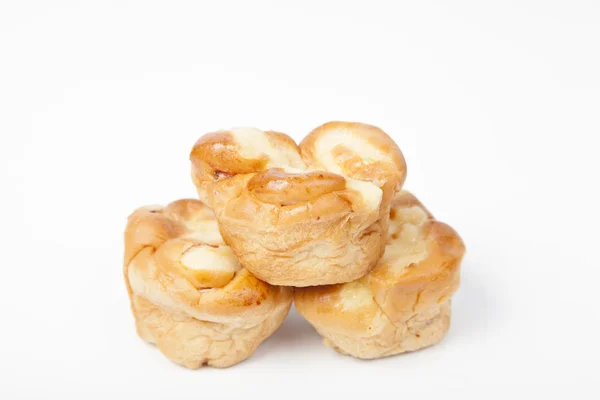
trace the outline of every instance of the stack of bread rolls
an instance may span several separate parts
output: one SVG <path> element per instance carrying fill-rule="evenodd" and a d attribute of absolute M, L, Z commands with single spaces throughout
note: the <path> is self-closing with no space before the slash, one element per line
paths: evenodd
<path fill-rule="evenodd" d="M 200 200 L 181 199 L 164 206 L 144 206 L 132 212 L 125 231 L 124 274 L 138 333 L 145 340 L 156 345 L 166 357 L 188 368 L 231 366 L 249 357 L 283 322 L 293 301 L 300 314 L 319 332 L 325 344 L 341 353 L 368 360 L 420 349 L 438 343 L 449 329 L 451 296 L 458 289 L 460 264 L 466 249 L 461 239 L 451 227 L 437 220 L 414 196 L 402 188 L 406 175 L 406 162 L 396 143 L 382 129 L 362 123 L 329 122 L 311 131 L 299 145 L 285 133 L 247 128 L 237 128 L 204 134 L 190 151 L 191 176 Z"/>

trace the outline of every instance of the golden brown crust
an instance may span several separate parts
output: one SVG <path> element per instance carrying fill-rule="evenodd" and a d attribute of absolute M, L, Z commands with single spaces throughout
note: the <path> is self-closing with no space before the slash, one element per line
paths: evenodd
<path fill-rule="evenodd" d="M 403 154 L 392 138 L 379 128 L 368 124 L 353 122 L 332 121 L 315 128 L 299 145 L 303 160 L 309 165 L 321 167 L 329 163 L 335 164 L 344 175 L 354 179 L 365 180 L 373 182 L 382 188 L 387 184 L 392 183 L 390 198 L 402 185 L 406 177 L 407 167 Z M 322 146 L 328 137 L 332 137 L 333 144 Z M 353 145 L 347 138 L 353 138 L 358 146 Z M 332 159 L 330 161 L 324 160 L 325 156 Z M 325 146 L 325 152 L 318 151 Z"/>
<path fill-rule="evenodd" d="M 399 272 L 389 265 L 383 265 L 379 268 L 376 268 L 370 276 L 370 283 L 377 303 L 393 323 L 398 323 L 434 304 L 441 304 L 452 295 L 458 287 L 460 263 L 464 253 L 464 246 L 461 239 L 451 227 L 438 221 L 430 220 L 422 226 L 422 238 L 427 244 L 427 257 L 415 264 L 410 264 L 406 266 Z"/>
<path fill-rule="evenodd" d="M 335 122 L 326 124 L 312 132 L 298 148 L 292 139 L 283 133 L 246 128 L 208 134 L 198 140 L 191 152 L 193 181 L 201 198 L 214 209 L 224 238 L 244 266 L 261 279 L 273 284 L 299 287 L 347 282 L 359 278 L 371 269 L 383 252 L 389 215 L 389 203 L 391 196 L 399 190 L 404 180 L 406 168 L 402 153 L 390 137 L 378 128 L 364 124 Z M 324 140 L 328 146 L 325 155 L 318 153 L 315 147 Z M 342 142 L 332 146 L 341 130 L 343 130 Z M 366 152 L 364 158 L 355 148 L 357 144 Z M 352 151 L 348 158 L 338 152 Z M 339 166 L 330 159 L 343 160 Z"/>
<path fill-rule="evenodd" d="M 215 182 L 241 174 L 246 174 L 265 170 L 270 164 L 278 164 L 265 153 L 255 153 L 249 157 L 244 151 L 244 146 L 248 143 L 240 143 L 236 138 L 236 133 L 257 134 L 264 136 L 269 146 L 283 149 L 290 154 L 297 154 L 297 160 L 287 159 L 289 166 L 303 168 L 304 164 L 300 160 L 298 147 L 292 138 L 280 132 L 270 131 L 265 132 L 243 128 L 228 130 L 223 130 L 206 134 L 199 138 L 194 145 L 190 153 L 191 169 L 192 180 L 197 189 L 200 199 L 210 207 L 213 207 L 213 199 L 215 188 Z"/>
<path fill-rule="evenodd" d="M 346 186 L 346 181 L 342 176 L 324 171 L 315 171 L 299 173 L 288 173 L 281 169 L 273 168 L 266 171 L 254 175 L 247 185 L 248 191 L 253 194 L 255 198 L 265 203 L 282 205 L 282 206 L 313 201 L 326 194 L 344 190 Z"/>
<path fill-rule="evenodd" d="M 125 233 L 124 276 L 140 336 L 158 346 L 170 359 L 187 367 L 195 368 L 206 364 L 221 367 L 229 366 L 250 356 L 257 346 L 276 329 L 285 317 L 292 301 L 292 290 L 273 286 L 259 280 L 238 264 L 233 254 L 218 235 L 216 222 L 212 211 L 198 201 L 185 199 L 171 203 L 165 207 L 142 207 L 130 215 Z"/>
<path fill-rule="evenodd" d="M 376 335 L 362 337 L 358 340 L 354 335 L 336 331 L 332 332 L 317 330 L 323 337 L 323 343 L 342 354 L 349 355 L 363 359 L 375 359 L 418 350 L 435 344 L 441 341 L 450 327 L 450 301 L 437 306 L 432 307 L 415 315 L 400 325 L 396 326 L 388 324 Z"/>
<path fill-rule="evenodd" d="M 270 336 L 281 324 L 287 315 L 288 309 L 282 305 L 273 311 L 270 316 L 258 324 L 233 328 L 229 325 L 199 320 L 181 315 L 170 313 L 157 306 L 140 296 L 134 295 L 132 299 L 132 306 L 137 314 L 136 323 L 137 331 L 140 337 L 151 344 L 155 344 L 166 357 L 185 367 L 193 369 L 199 368 L 205 365 L 220 368 L 228 367 L 238 363 L 252 354 L 265 337 Z"/>
<path fill-rule="evenodd" d="M 396 210 L 401 209 L 407 209 L 411 207 L 415 206 L 423 210 L 426 214 L 428 218 L 433 219 L 434 217 L 426 207 L 411 193 L 407 191 L 402 191 L 395 196 L 392 201 L 390 211 L 390 220 L 394 220 L 396 218 L 397 214 Z"/>
<path fill-rule="evenodd" d="M 225 173 L 231 175 L 249 173 L 263 170 L 268 161 L 266 157 L 254 158 L 244 158 L 240 153 L 237 143 L 231 133 L 226 131 L 219 131 L 204 135 L 197 141 L 193 147 L 190 157 L 193 164 L 198 168 L 201 166 L 208 165 L 213 174 Z"/>
<path fill-rule="evenodd" d="M 281 147 L 288 148 L 298 153 L 301 153 L 295 141 L 291 137 L 284 133 L 275 131 L 265 131 L 265 134 L 268 138 L 271 143 L 274 147 Z"/>
<path fill-rule="evenodd" d="M 363 358 L 376 358 L 424 347 L 441 340 L 449 326 L 449 303 L 451 295 L 458 289 L 460 264 L 465 252 L 464 244 L 456 232 L 446 224 L 436 221 L 413 195 L 404 191 L 395 196 L 391 206 L 390 235 L 384 256 L 369 274 L 354 282 L 324 287 L 300 288 L 295 291 L 295 307 L 319 332 L 325 339 L 325 343 L 344 353 Z M 419 336 L 413 335 L 416 320 L 422 325 L 419 331 Z"/>

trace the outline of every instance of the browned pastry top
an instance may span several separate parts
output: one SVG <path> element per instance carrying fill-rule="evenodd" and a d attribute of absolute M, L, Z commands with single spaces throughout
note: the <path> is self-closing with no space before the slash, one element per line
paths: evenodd
<path fill-rule="evenodd" d="M 124 270 L 129 292 L 144 296 L 155 305 L 172 312 L 180 312 L 200 320 L 225 323 L 244 319 L 249 322 L 263 318 L 281 298 L 289 295 L 283 288 L 275 287 L 257 279 L 240 265 L 230 249 L 222 240 L 212 211 L 198 200 L 186 199 L 173 202 L 166 206 L 148 206 L 140 208 L 130 215 L 125 233 L 125 251 Z"/>

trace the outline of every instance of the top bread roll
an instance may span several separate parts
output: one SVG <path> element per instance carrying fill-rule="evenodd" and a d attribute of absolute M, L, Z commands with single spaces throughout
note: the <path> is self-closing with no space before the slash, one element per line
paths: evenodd
<path fill-rule="evenodd" d="M 401 188 L 406 176 L 406 163 L 400 150 L 391 138 L 379 128 L 361 123 L 329 122 L 315 129 L 298 145 L 284 133 L 247 128 L 239 128 L 205 134 L 196 142 L 191 152 L 192 177 L 202 201 L 214 208 L 223 239 L 230 246 L 242 265 L 259 278 L 271 284 L 299 287 L 347 282 L 360 278 L 375 266 L 385 247 L 391 197 Z"/>

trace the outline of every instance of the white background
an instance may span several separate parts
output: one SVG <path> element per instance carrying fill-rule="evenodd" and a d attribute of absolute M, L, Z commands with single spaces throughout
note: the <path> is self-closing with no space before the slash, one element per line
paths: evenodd
<path fill-rule="evenodd" d="M 370 399 L 389 393 L 395 397 L 493 397 L 558 393 L 581 398 L 598 396 L 600 312 L 598 306 L 599 252 L 598 137 L 600 133 L 600 1 L 296 1 L 180 2 L 122 1 L 2 1 L 0 5 L 0 149 L 2 193 L 0 309 L 0 398 L 106 398 L 107 394 L 141 398 L 320 398 L 351 394 Z M 190 371 L 176 366 L 136 336 L 121 273 L 122 233 L 127 216 L 136 206 L 194 196 L 187 155 L 193 143 L 203 132 L 240 125 L 285 131 L 298 140 L 318 124 L 336 119 L 366 122 L 380 126 L 395 138 L 407 158 L 409 172 L 406 184 L 439 219 L 455 227 L 467 244 L 460 291 L 455 295 L 452 330 L 440 345 L 417 353 L 369 362 L 343 357 L 321 345 L 318 335 L 293 311 L 281 329 L 246 362 L 227 370 L 206 369 Z"/>

